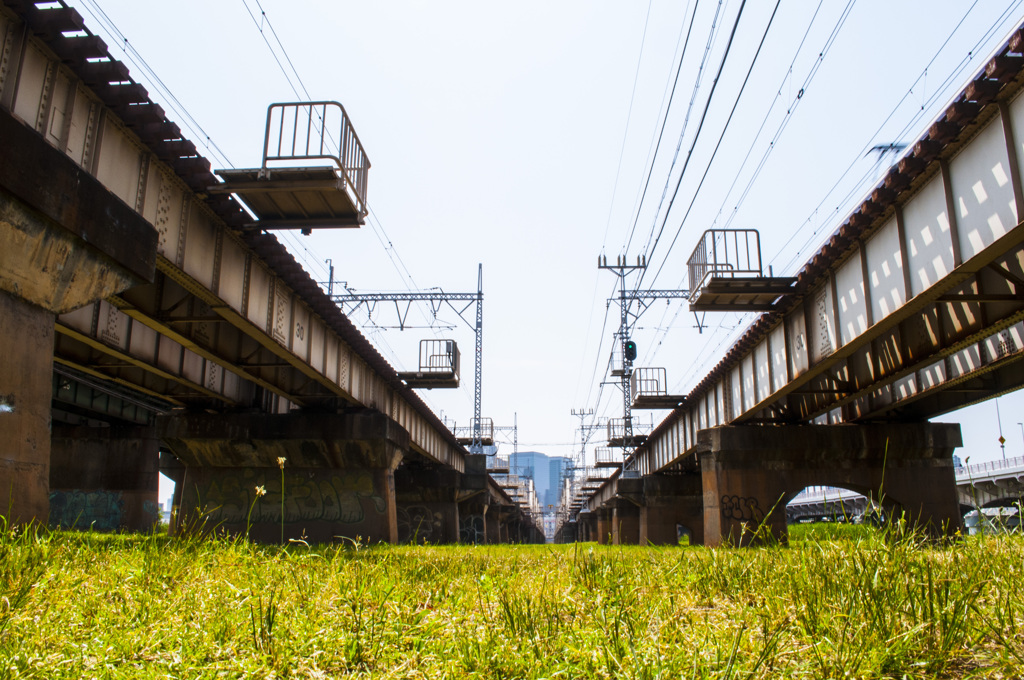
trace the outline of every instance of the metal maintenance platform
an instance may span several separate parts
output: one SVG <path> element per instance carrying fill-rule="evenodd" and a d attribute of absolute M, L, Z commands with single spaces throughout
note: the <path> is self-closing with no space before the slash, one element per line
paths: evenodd
<path fill-rule="evenodd" d="M 630 376 L 632 404 L 632 409 L 650 409 L 654 410 L 667 409 L 673 409 L 681 405 L 685 400 L 685 395 L 672 395 L 667 392 L 667 384 L 666 369 L 658 367 L 634 368 Z"/>
<path fill-rule="evenodd" d="M 419 358 L 419 370 L 410 372 L 399 372 L 399 377 L 409 386 L 415 388 L 457 388 L 460 383 L 460 353 L 456 342 L 452 340 L 440 339 L 428 339 L 420 341 Z"/>
<path fill-rule="evenodd" d="M 256 219 L 246 226 L 267 230 L 284 229 L 300 229 L 305 235 L 317 228 L 356 228 L 363 224 L 367 213 L 366 200 L 367 177 L 370 163 L 341 103 L 326 102 L 273 103 L 268 109 L 262 166 L 258 168 L 215 170 L 224 181 L 208 188 L 210 194 L 233 194 L 244 202 Z"/>
<path fill-rule="evenodd" d="M 791 292 L 796 278 L 765 276 L 762 267 L 759 232 L 748 229 L 733 230 L 707 229 L 687 262 L 690 291 L 690 309 L 695 312 L 718 311 L 771 311 L 779 299 Z"/>

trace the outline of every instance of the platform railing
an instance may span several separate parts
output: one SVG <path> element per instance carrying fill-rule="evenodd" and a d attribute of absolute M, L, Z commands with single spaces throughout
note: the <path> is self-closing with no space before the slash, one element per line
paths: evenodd
<path fill-rule="evenodd" d="M 1024 470 L 1024 457 L 1016 457 L 1003 460 L 997 460 L 965 466 L 955 468 L 955 474 L 958 481 L 978 476 L 984 476 L 984 473 L 1006 470 L 1015 470 L 1020 469 Z"/>
<path fill-rule="evenodd" d="M 709 276 L 763 276 L 759 236 L 758 230 L 746 229 L 731 230 L 721 229 L 710 229 L 705 231 L 687 262 L 688 280 L 691 291 L 696 291 L 704 286 Z"/>
<path fill-rule="evenodd" d="M 665 368 L 655 367 L 644 367 L 642 368 L 634 368 L 630 377 L 631 385 L 631 395 L 634 401 L 639 396 L 667 396 L 667 374 Z"/>
<path fill-rule="evenodd" d="M 426 373 L 453 373 L 458 376 L 459 370 L 459 351 L 455 341 L 443 339 L 427 339 L 420 341 L 419 371 Z"/>
<path fill-rule="evenodd" d="M 610 418 L 607 424 L 607 436 L 609 440 L 620 439 L 625 436 L 625 418 Z M 651 427 L 648 423 L 641 423 L 635 416 L 631 418 L 632 431 L 634 436 L 646 435 L 650 431 Z"/>
<path fill-rule="evenodd" d="M 269 163 L 283 161 L 332 160 L 340 170 L 347 185 L 354 194 L 361 214 L 366 215 L 366 189 L 370 163 L 343 106 L 339 102 L 327 101 L 311 102 L 275 103 L 268 108 L 262 169 L 267 169 Z"/>
<path fill-rule="evenodd" d="M 616 464 L 621 464 L 623 459 L 622 453 L 620 449 L 614 449 L 610 447 L 597 447 L 595 450 L 595 465 L 602 466 Z"/>

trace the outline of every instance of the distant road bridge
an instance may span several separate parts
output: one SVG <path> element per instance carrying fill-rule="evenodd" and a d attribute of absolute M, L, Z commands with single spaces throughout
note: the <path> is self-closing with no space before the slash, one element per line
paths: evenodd
<path fill-rule="evenodd" d="M 955 474 L 957 493 L 962 512 L 975 508 L 986 508 L 1013 505 L 1024 502 L 1024 456 L 1009 459 L 956 467 Z M 787 518 L 791 522 L 803 519 L 815 519 L 844 517 L 851 518 L 865 511 L 869 504 L 868 497 L 843 489 L 815 487 L 806 489 L 797 495 L 786 507 Z"/>
<path fill-rule="evenodd" d="M 270 541 L 294 538 L 329 541 L 344 537 L 389 541 L 538 540 L 540 522 L 487 475 L 483 456 L 471 456 L 265 227 L 357 227 L 364 218 L 369 162 L 342 106 L 330 103 L 277 105 L 270 113 L 262 169 L 211 172 L 210 164 L 87 27 L 78 13 L 61 2 L 2 1 L 0 5 L 0 395 L 0 502 L 12 519 L 117 529 L 144 529 L 156 521 L 158 468 L 176 480 L 177 527 L 215 526 Z M 305 122 L 336 125 L 328 134 L 342 147 L 326 155 L 293 142 Z M 242 195 L 260 219 L 254 220 L 232 195 Z M 298 161 L 314 167 L 284 168 L 278 160 Z"/>
<path fill-rule="evenodd" d="M 799 272 L 795 280 L 746 331 L 725 356 L 642 443 L 623 468 L 586 499 L 565 510 L 579 521 L 567 523 L 565 535 L 628 542 L 675 542 L 677 527 L 684 527 L 696 543 L 748 542 L 757 526 L 785 538 L 785 505 L 807 486 L 838 486 L 864 494 L 883 489 L 886 502 L 937 534 L 961 527 L 951 454 L 961 441 L 958 425 L 929 424 L 926 419 L 1018 389 L 1024 384 L 1024 289 L 1024 191 L 1021 184 L 1024 101 L 1020 96 L 1024 37 L 1019 29 L 878 185 Z"/>

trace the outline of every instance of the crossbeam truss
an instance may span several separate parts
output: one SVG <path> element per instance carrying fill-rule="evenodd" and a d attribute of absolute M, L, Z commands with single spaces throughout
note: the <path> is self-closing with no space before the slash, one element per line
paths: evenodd
<path fill-rule="evenodd" d="M 349 290 L 344 294 L 331 295 L 332 300 L 339 306 L 345 315 L 350 317 L 358 310 L 364 307 L 370 320 L 369 327 L 379 329 L 395 329 L 404 330 L 420 327 L 408 325 L 408 314 L 414 303 L 428 303 L 433 318 L 437 319 L 439 311 L 447 306 L 470 328 L 474 330 L 475 344 L 474 407 L 470 453 L 478 454 L 483 453 L 483 434 L 481 424 L 482 388 L 482 263 L 478 267 L 478 289 L 476 293 L 447 293 L 442 290 L 419 292 L 382 292 L 360 293 Z M 398 322 L 398 326 L 384 326 L 372 323 L 372 316 L 379 303 L 393 303 Z M 469 309 L 475 306 L 475 318 L 471 322 L 468 315 Z"/>

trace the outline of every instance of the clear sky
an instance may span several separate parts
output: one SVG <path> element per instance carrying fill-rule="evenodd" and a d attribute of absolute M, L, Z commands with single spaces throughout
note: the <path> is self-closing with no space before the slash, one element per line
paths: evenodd
<path fill-rule="evenodd" d="M 881 163 L 871 147 L 914 141 L 1024 15 L 1021 1 L 782 1 L 768 29 L 775 3 L 767 0 L 743 2 L 707 0 L 528 0 L 512 3 L 462 1 L 234 0 L 205 1 L 73 0 L 91 26 L 217 167 L 256 167 L 260 164 L 266 107 L 272 102 L 328 99 L 343 103 L 373 164 L 367 193 L 372 215 L 363 229 L 279 235 L 317 280 L 326 280 L 329 257 L 337 280 L 360 292 L 440 288 L 450 292 L 475 292 L 477 263 L 484 264 L 483 416 L 504 427 L 518 420 L 519 449 L 566 456 L 579 448 L 577 409 L 593 409 L 598 416 L 621 416 L 621 394 L 607 380 L 618 308 L 605 311 L 616 277 L 597 269 L 598 255 L 648 258 L 644 287 L 685 288 L 684 263 L 705 228 L 727 226 L 760 229 L 765 260 L 778 275 L 793 274 L 876 183 L 895 156 Z M 632 337 L 640 347 L 637 365 L 666 367 L 671 392 L 686 393 L 713 367 L 753 317 L 709 313 L 701 334 L 683 303 L 657 302 L 642 316 Z M 463 388 L 420 392 L 436 413 L 466 426 L 472 414 L 473 333 L 450 312 L 439 315 L 456 329 L 373 330 L 364 316 L 352 318 L 396 369 L 414 370 L 421 338 L 453 337 L 463 352 Z M 964 423 L 964 456 L 976 462 L 1000 457 L 995 401 L 942 418 Z M 1024 402 L 1018 393 L 999 400 L 1007 456 L 1024 455 Z M 639 201 L 682 42 L 693 26 L 644 201 Z M 699 137 L 694 136 L 734 25 L 737 29 Z M 725 126 L 763 35 L 767 35 L 734 114 Z M 175 106 L 144 71 L 139 54 L 177 100 Z M 97 5 L 121 33 L 112 38 L 97 16 Z M 372 321 L 393 326 L 397 318 L 381 309 Z M 642 423 L 658 423 L 666 412 L 640 413 Z M 670 212 L 665 212 L 685 162 L 686 170 Z M 409 318 L 423 326 L 431 319 L 415 310 Z"/>

